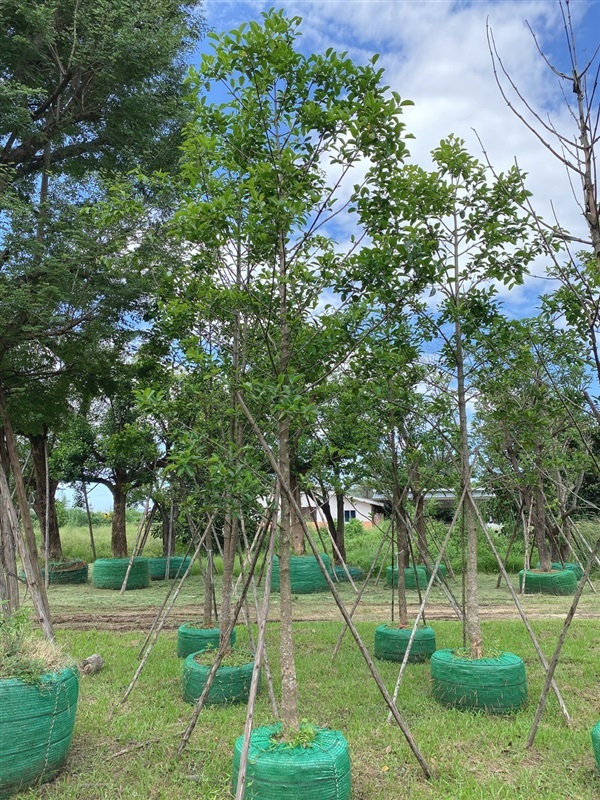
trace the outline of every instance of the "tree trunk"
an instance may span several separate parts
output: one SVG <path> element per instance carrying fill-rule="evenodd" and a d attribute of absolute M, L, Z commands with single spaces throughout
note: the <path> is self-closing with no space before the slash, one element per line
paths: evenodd
<path fill-rule="evenodd" d="M 537 484 L 534 489 L 534 509 L 533 520 L 534 532 L 540 563 L 541 570 L 545 572 L 550 572 L 552 568 L 552 564 L 551 557 L 546 538 L 546 516 L 544 506 L 544 494 L 540 476 Z"/>
<path fill-rule="evenodd" d="M 329 493 L 322 492 L 325 499 L 319 503 L 319 507 L 322 511 L 326 521 L 327 526 L 332 538 L 335 540 L 336 538 L 336 523 L 331 512 L 331 509 L 329 501 Z"/>
<path fill-rule="evenodd" d="M 46 431 L 42 434 L 28 435 L 33 460 L 36 490 L 35 491 L 34 507 L 42 534 L 42 542 L 46 542 L 46 520 L 48 524 L 48 551 L 50 560 L 59 562 L 63 558 L 55 499 L 56 491 L 59 482 L 51 478 L 49 482 L 49 493 L 47 497 L 47 445 L 48 437 Z"/>
<path fill-rule="evenodd" d="M 408 535 L 403 507 L 403 502 L 397 485 L 395 485 L 393 493 L 394 515 L 394 519 L 396 528 L 397 546 L 397 584 L 399 627 L 404 628 L 408 627 L 408 615 L 406 593 L 406 588 L 405 569 L 408 565 Z"/>
<path fill-rule="evenodd" d="M 207 532 L 207 542 L 206 544 L 207 558 L 206 568 L 204 578 L 204 594 L 203 617 L 203 625 L 208 628 L 212 627 L 213 619 L 213 534 L 213 529 L 211 524 Z"/>
<path fill-rule="evenodd" d="M 112 489 L 113 499 L 113 514 L 111 540 L 112 554 L 113 558 L 126 558 L 128 554 L 128 550 L 126 532 L 126 498 L 127 494 L 124 481 L 121 481 L 118 476 Z"/>
<path fill-rule="evenodd" d="M 179 514 L 179 509 L 177 506 L 166 508 L 161 503 L 158 507 L 161 518 L 161 525 L 162 547 L 163 557 L 172 557 L 175 553 L 175 524 Z"/>
<path fill-rule="evenodd" d="M 231 605 L 233 586 L 233 572 L 237 547 L 239 523 L 238 519 L 230 509 L 227 513 L 224 528 L 222 590 L 220 616 L 220 646 L 226 645 L 226 651 L 230 648 L 229 638 L 225 643 L 225 636 L 230 623 L 231 615 Z"/>
<path fill-rule="evenodd" d="M 281 630 L 280 651 L 282 691 L 281 708 L 284 738 L 289 737 L 299 726 L 298 700 L 292 628 L 292 597 L 290 577 L 291 521 L 291 512 L 289 500 L 285 491 L 280 492 L 281 499 L 279 549 L 280 589 L 280 626 Z M 290 477 L 289 440 L 289 421 L 284 416 L 279 423 L 279 464 L 283 481 L 288 482 Z"/>
<path fill-rule="evenodd" d="M 430 554 L 428 547 L 425 514 L 425 494 L 420 490 L 414 490 L 413 495 L 415 506 L 415 527 L 417 535 L 417 547 L 420 563 L 428 563 L 432 560 Z"/>
<path fill-rule="evenodd" d="M 458 313 L 459 272 L 458 256 L 455 252 L 456 317 L 455 322 L 455 349 L 457 373 L 457 395 L 460 435 L 460 492 L 463 498 L 467 537 L 467 559 L 465 589 L 465 609 L 466 631 L 470 647 L 471 658 L 475 659 L 482 658 L 483 646 L 478 599 L 477 569 L 477 556 L 478 534 L 472 493 L 466 394 L 464 354 L 462 344 L 462 329 Z M 455 229 L 457 224 L 455 219 Z"/>
<path fill-rule="evenodd" d="M 335 533 L 335 543 L 343 561 L 346 562 L 345 539 L 345 524 L 344 501 L 344 494 L 336 490 L 336 503 L 337 513 Z M 339 563 L 339 558 L 336 551 L 334 551 L 334 559 L 335 563 Z"/>
<path fill-rule="evenodd" d="M 302 522 L 292 510 L 291 513 L 291 542 L 293 551 L 295 555 L 304 555 L 306 551 L 304 537 Z M 301 507 L 300 488 L 297 475 L 291 473 L 290 478 L 291 483 L 290 488 L 298 507 Z M 292 460 L 290 455 L 290 464 Z"/>

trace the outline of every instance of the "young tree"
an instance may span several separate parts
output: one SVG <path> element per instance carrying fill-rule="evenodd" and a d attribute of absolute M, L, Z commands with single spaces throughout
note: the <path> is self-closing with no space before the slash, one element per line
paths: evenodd
<path fill-rule="evenodd" d="M 484 364 L 478 369 L 473 382 L 477 393 L 475 428 L 488 473 L 488 483 L 501 494 L 513 496 L 516 515 L 530 517 L 542 570 L 551 571 L 552 562 L 567 557 L 570 538 L 569 519 L 578 506 L 578 489 L 589 461 L 580 442 L 581 435 L 589 439 L 589 423 L 581 410 L 586 388 L 585 365 L 580 341 L 574 339 L 571 332 L 557 330 L 551 322 L 541 317 L 516 321 L 498 320 L 479 341 L 479 347 L 485 354 Z"/>
<path fill-rule="evenodd" d="M 405 221 L 404 234 L 414 251 L 429 264 L 428 271 L 431 276 L 431 295 L 438 294 L 440 301 L 432 313 L 426 314 L 421 306 L 418 311 L 428 337 L 435 331 L 441 346 L 440 365 L 450 375 L 460 439 L 457 460 L 459 464 L 459 494 L 464 497 L 464 515 L 467 534 L 466 623 L 472 658 L 480 658 L 483 651 L 477 588 L 477 525 L 472 488 L 472 454 L 468 416 L 469 393 L 476 353 L 472 349 L 474 331 L 489 324 L 498 312 L 494 300 L 495 284 L 513 285 L 521 281 L 526 268 L 540 248 L 532 240 L 532 223 L 520 210 L 528 195 L 523 186 L 523 176 L 515 167 L 492 180 L 489 170 L 467 153 L 461 140 L 451 136 L 442 142 L 432 153 L 436 171 L 430 174 L 417 167 L 407 166 L 395 189 L 396 210 Z"/>
<path fill-rule="evenodd" d="M 277 445 L 278 468 L 282 477 L 279 537 L 281 620 L 282 713 L 285 735 L 298 728 L 299 718 L 292 635 L 292 600 L 289 575 L 292 517 L 289 498 L 295 445 L 304 426 L 313 418 L 310 390 L 324 379 L 342 355 L 327 346 L 326 325 L 315 316 L 324 291 L 343 284 L 348 253 L 339 254 L 325 234 L 326 226 L 345 213 L 360 193 L 370 194 L 371 174 L 355 187 L 347 186 L 354 169 L 368 159 L 394 170 L 405 153 L 400 97 L 388 94 L 373 63 L 360 67 L 329 49 L 324 55 L 303 56 L 294 46 L 301 20 L 270 11 L 260 24 L 253 22 L 231 33 L 214 37 L 214 54 L 206 56 L 191 83 L 196 92 L 219 85 L 227 100 L 218 106 L 201 97 L 196 108 L 197 121 L 186 140 L 187 173 L 198 194 L 185 213 L 186 233 L 205 249 L 204 264 L 211 262 L 213 252 L 234 243 L 243 262 L 241 293 L 244 298 L 245 325 L 258 334 L 260 350 L 248 353 L 243 390 L 260 424 Z M 306 336 L 308 321 L 314 329 Z"/>

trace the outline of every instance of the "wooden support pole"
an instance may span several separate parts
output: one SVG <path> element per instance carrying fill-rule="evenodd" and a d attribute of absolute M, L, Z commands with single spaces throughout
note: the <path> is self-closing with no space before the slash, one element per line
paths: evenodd
<path fill-rule="evenodd" d="M 235 800 L 243 800 L 245 789 L 249 747 L 254 715 L 254 707 L 258 689 L 260 674 L 261 654 L 265 653 L 266 624 L 268 616 L 270 595 L 271 579 L 275 540 L 275 525 L 270 525 L 271 531 L 268 550 L 262 610 L 258 622 L 259 628 L 258 632 L 257 651 L 251 681 L 244 733 L 244 739 L 240 756 L 240 761 L 236 791 Z"/>
<path fill-rule="evenodd" d="M 198 699 L 192 716 L 179 744 L 177 755 L 180 756 L 185 748 L 194 729 L 211 687 L 218 669 L 224 657 L 231 633 L 236 623 L 257 564 L 260 553 L 260 548 L 265 539 L 266 526 L 257 538 L 259 539 L 257 548 L 249 568 L 249 573 L 242 589 L 241 595 L 236 604 L 231 615 L 230 622 L 221 639 L 221 643 L 213 664 L 207 676 L 205 685 L 202 693 Z"/>
<path fill-rule="evenodd" d="M 239 392 L 236 392 L 240 406 L 261 444 L 262 448 L 279 480 L 281 490 L 287 495 L 290 505 L 300 521 L 306 538 L 343 617 L 350 630 L 376 684 L 383 698 L 393 715 L 418 763 L 427 779 L 434 777 L 434 773 L 421 753 L 413 736 L 407 724 L 396 707 L 383 682 L 372 659 L 361 638 L 323 562 L 310 532 L 290 487 L 286 484 L 276 459 L 268 443 Z"/>
<path fill-rule="evenodd" d="M 588 561 L 569 610 L 564 622 L 562 630 L 553 655 L 547 670 L 546 679 L 544 685 L 538 704 L 535 717 L 526 744 L 526 748 L 530 748 L 533 745 L 539 724 L 545 707 L 548 693 L 552 683 L 555 670 L 558 663 L 561 651 L 571 623 L 575 614 L 580 598 L 590 574 L 594 561 L 594 557 L 598 554 L 600 547 L 600 538 L 598 538 Z"/>
<path fill-rule="evenodd" d="M 199 551 L 208 532 L 214 521 L 215 512 L 211 517 L 208 523 L 203 536 L 197 545 L 192 559 L 186 570 L 181 578 L 178 588 L 173 594 L 171 601 L 165 610 L 161 609 L 157 618 L 160 617 L 159 621 L 153 625 L 152 635 L 147 638 L 147 644 L 146 649 L 134 676 L 124 695 L 117 705 L 113 709 L 109 717 L 111 719 L 118 705 L 122 705 L 127 699 L 134 687 L 146 663 L 161 630 L 188 576 L 191 571 L 193 563 L 193 559 Z"/>
<path fill-rule="evenodd" d="M 123 595 L 126 590 L 129 576 L 136 556 L 143 551 L 143 550 L 150 526 L 156 510 L 156 505 L 154 505 L 149 516 L 148 513 L 150 496 L 148 495 L 142 516 L 139 523 L 135 542 L 120 591 L 120 595 Z"/>
<path fill-rule="evenodd" d="M 93 528 L 91 514 L 89 504 L 87 488 L 85 482 L 82 482 L 82 488 L 86 511 L 90 540 L 93 561 L 95 561 L 97 558 L 95 543 L 93 532 Z"/>
<path fill-rule="evenodd" d="M 377 552 L 361 588 L 349 613 L 351 618 L 353 617 L 354 613 L 360 602 L 363 594 L 368 584 L 377 564 L 384 545 L 387 543 L 389 548 L 389 541 L 386 536 L 382 536 Z M 348 626 L 345 623 L 340 634 L 332 655 L 332 662 L 336 658 L 347 630 L 348 630 Z"/>
<path fill-rule="evenodd" d="M 438 569 L 443 558 L 458 517 L 459 509 L 464 499 L 466 488 L 464 489 L 451 524 L 442 543 L 438 556 L 431 574 L 416 618 L 412 629 L 400 669 L 392 699 L 396 703 L 402 680 L 403 675 L 407 665 L 411 649 L 419 623 L 424 614 L 425 607 L 429 593 L 435 581 Z M 387 722 L 390 723 L 392 718 L 391 713 L 388 713 Z"/>
<path fill-rule="evenodd" d="M 39 564 L 37 547 L 30 510 L 22 473 L 18 456 L 18 452 L 11 424 L 7 414 L 3 392 L 0 389 L 0 415 L 3 421 L 7 450 L 14 478 L 19 508 L 23 525 L 23 547 L 19 548 L 29 588 L 31 592 L 33 604 L 45 637 L 50 640 L 54 640 L 54 634 L 46 590 L 42 578 Z M 4 470 L 0 470 L 6 483 L 6 491 L 8 491 L 8 482 Z"/>
<path fill-rule="evenodd" d="M 521 618 L 530 637 L 539 659 L 546 673 L 548 674 L 549 666 L 516 592 L 511 583 L 507 572 L 502 562 L 502 559 L 496 548 L 471 494 L 471 500 L 479 523 L 496 558 L 505 581 L 509 589 Z M 551 685 L 560 707 L 566 725 L 569 726 L 571 721 L 570 716 L 558 687 L 554 680 L 552 679 Z"/>

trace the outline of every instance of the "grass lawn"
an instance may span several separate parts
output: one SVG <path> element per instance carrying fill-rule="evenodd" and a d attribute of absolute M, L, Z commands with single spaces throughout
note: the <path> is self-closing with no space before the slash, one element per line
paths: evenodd
<path fill-rule="evenodd" d="M 397 726 L 386 724 L 387 709 L 352 638 L 348 635 L 334 664 L 330 657 L 342 625 L 330 594 L 299 596 L 295 602 L 295 635 L 302 718 L 341 730 L 349 741 L 352 761 L 353 800 L 398 800 L 402 798 L 503 799 L 591 800 L 600 796 L 600 783 L 591 748 L 590 730 L 600 717 L 598 654 L 600 650 L 600 600 L 587 588 L 563 650 L 562 658 L 555 677 L 574 722 L 567 730 L 551 693 L 533 749 L 524 749 L 543 682 L 543 672 L 522 623 L 517 619 L 507 587 L 495 588 L 495 575 L 480 576 L 484 636 L 489 646 L 518 653 L 526 660 L 530 704 L 515 716 L 493 717 L 444 709 L 432 699 L 428 664 L 408 666 L 397 703 L 426 759 L 440 777 L 427 783 Z M 96 675 L 82 677 L 75 735 L 66 769 L 55 782 L 18 794 L 18 798 L 76 799 L 191 798 L 218 800 L 229 799 L 233 741 L 244 730 L 245 706 L 204 709 L 184 756 L 178 761 L 174 753 L 193 710 L 181 698 L 181 662 L 176 655 L 176 627 L 180 620 L 198 618 L 204 593 L 199 575 L 191 576 L 169 626 L 162 634 L 132 695 L 109 722 L 109 712 L 121 698 L 138 665 L 137 654 L 156 609 L 161 605 L 168 583 L 155 581 L 149 589 L 119 593 L 86 586 L 50 586 L 51 609 L 59 620 L 58 640 L 77 661 L 98 651 L 105 658 L 106 668 Z M 571 597 L 527 596 L 522 600 L 548 659 L 552 655 Z M 368 589 L 357 617 L 359 630 L 372 653 L 375 625 L 389 618 L 390 591 L 382 583 Z M 430 618 L 440 647 L 461 646 L 461 627 L 450 611 L 440 589 L 433 592 Z M 278 598 L 275 594 L 267 642 L 276 681 L 278 673 Z M 264 680 L 254 719 L 257 725 L 273 722 Z M 375 662 L 391 692 L 398 674 L 398 664 Z M 340 586 L 347 605 L 353 601 L 351 586 Z M 238 643 L 247 643 L 247 629 L 238 626 Z M 408 593 L 413 610 L 418 604 L 417 592 Z M 450 583 L 460 598 L 460 576 Z"/>
<path fill-rule="evenodd" d="M 398 703 L 423 753 L 440 777 L 428 784 L 397 727 L 386 724 L 386 708 L 353 641 L 347 637 L 336 661 L 331 664 L 331 653 L 340 631 L 340 622 L 299 622 L 295 627 L 302 717 L 344 731 L 352 751 L 353 800 L 396 800 L 407 797 L 434 798 L 537 798 L 576 800 L 598 797 L 600 783 L 590 746 L 590 730 L 598 718 L 598 654 L 600 643 L 600 621 L 575 620 L 556 677 L 573 719 L 572 729 L 565 729 L 555 699 L 551 695 L 533 750 L 523 750 L 542 685 L 542 669 L 519 621 L 484 621 L 486 641 L 521 654 L 527 665 L 531 704 L 516 716 L 502 718 L 443 709 L 431 697 L 428 664 L 408 666 Z M 143 640 L 142 632 L 76 631 L 65 628 L 58 632 L 59 640 L 77 661 L 97 651 L 105 657 L 106 668 L 95 676 L 83 677 L 75 734 L 67 768 L 55 783 L 25 792 L 18 797 L 79 798 L 228 798 L 233 741 L 244 730 L 245 706 L 205 710 L 182 760 L 175 759 L 175 750 L 193 709 L 181 700 L 181 663 L 175 655 L 176 632 L 164 632 L 128 702 L 108 721 L 109 712 L 122 695 L 137 667 L 136 653 Z M 533 624 L 547 654 L 552 651 L 561 626 L 560 620 L 536 620 Z M 435 621 L 438 647 L 459 646 L 461 634 L 458 622 Z M 273 721 L 264 684 L 256 712 L 256 725 Z M 389 689 L 393 688 L 399 666 L 386 662 L 376 662 Z M 269 625 L 268 642 L 270 658 L 277 673 L 278 626 Z M 375 623 L 360 622 L 360 633 L 372 649 Z M 247 632 L 240 627 L 237 641 L 245 642 Z"/>

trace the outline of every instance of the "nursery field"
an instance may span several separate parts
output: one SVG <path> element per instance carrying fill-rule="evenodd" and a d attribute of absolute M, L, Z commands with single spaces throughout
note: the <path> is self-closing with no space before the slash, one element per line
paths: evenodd
<path fill-rule="evenodd" d="M 336 661 L 331 656 L 342 626 L 333 598 L 327 593 L 294 597 L 295 637 L 302 718 L 343 731 L 351 747 L 353 800 L 399 800 L 406 797 L 433 798 L 546 798 L 550 800 L 584 800 L 599 797 L 600 783 L 590 744 L 590 730 L 599 718 L 600 599 L 588 587 L 584 592 L 555 676 L 573 720 L 568 730 L 551 694 L 533 748 L 524 749 L 543 683 L 543 672 L 505 584 L 496 589 L 496 575 L 480 575 L 480 599 L 487 647 L 515 652 L 524 658 L 528 673 L 529 705 L 515 716 L 496 717 L 444 709 L 432 699 L 428 664 L 408 665 L 397 703 L 420 748 L 438 777 L 426 782 L 398 727 L 386 723 L 387 709 L 352 638 L 347 634 Z M 176 627 L 183 621 L 199 620 L 204 586 L 196 568 L 187 582 L 134 691 L 124 705 L 119 703 L 138 665 L 137 654 L 170 584 L 154 580 L 149 588 L 125 593 L 96 589 L 91 585 L 49 586 L 49 597 L 60 643 L 77 662 L 97 651 L 107 664 L 99 674 L 82 677 L 75 733 L 66 769 L 55 782 L 21 793 L 17 798 L 39 797 L 53 800 L 192 797 L 213 800 L 229 799 L 233 740 L 244 731 L 245 705 L 205 709 L 181 760 L 176 757 L 177 746 L 193 710 L 181 697 L 182 662 L 176 656 Z M 525 596 L 521 599 L 548 659 L 552 655 L 571 597 Z M 375 627 L 390 618 L 391 591 L 382 578 L 366 590 L 355 616 L 361 636 L 372 653 Z M 438 648 L 462 646 L 461 626 L 440 588 L 433 591 L 426 619 L 434 623 Z M 268 624 L 267 645 L 278 691 L 278 625 Z M 255 713 L 255 726 L 273 721 L 264 678 Z M 389 690 L 393 691 L 399 665 L 380 661 L 376 664 Z M 348 607 L 356 595 L 346 582 L 339 589 Z M 272 623 L 279 617 L 279 597 L 273 594 L 270 616 Z M 449 584 L 460 602 L 461 578 L 458 574 Z M 417 591 L 407 592 L 412 614 L 418 607 Z M 249 640 L 245 625 L 238 625 L 238 645 Z"/>
<path fill-rule="evenodd" d="M 600 645 L 600 620 L 578 620 L 573 624 L 556 677 L 574 721 L 570 731 L 566 728 L 551 696 L 533 749 L 524 749 L 542 684 L 542 670 L 519 621 L 484 621 L 485 638 L 495 646 L 516 651 L 524 657 L 528 672 L 530 701 L 526 709 L 512 717 L 493 717 L 443 709 L 431 697 L 428 664 L 408 666 L 398 703 L 420 747 L 439 777 L 427 783 L 397 727 L 387 724 L 384 704 L 354 643 L 348 637 L 334 663 L 330 657 L 340 630 L 340 622 L 302 622 L 295 625 L 302 716 L 345 732 L 352 754 L 353 800 L 399 800 L 406 797 L 433 798 L 546 798 L 550 800 L 591 800 L 599 795 L 600 783 L 591 752 L 589 733 L 598 716 L 598 649 Z M 57 638 L 77 661 L 95 651 L 103 654 L 107 667 L 96 675 L 83 677 L 75 734 L 66 769 L 55 782 L 16 796 L 59 799 L 170 798 L 174 796 L 215 800 L 228 799 L 233 742 L 243 730 L 246 707 L 205 708 L 187 749 L 179 761 L 174 755 L 193 708 L 181 700 L 181 663 L 175 654 L 176 632 L 164 631 L 132 695 L 109 722 L 110 711 L 119 702 L 138 664 L 136 654 L 143 641 L 142 633 L 60 629 Z M 547 654 L 551 653 L 560 630 L 560 620 L 535 620 L 533 625 Z M 460 645 L 459 622 L 439 621 L 435 626 L 439 647 Z M 273 721 L 264 684 L 256 708 L 256 725 Z M 388 662 L 376 662 L 390 691 L 397 677 L 398 666 Z M 269 626 L 267 643 L 270 658 L 277 673 L 277 626 Z M 360 622 L 358 627 L 365 641 L 371 646 L 376 623 Z M 238 641 L 245 642 L 245 630 L 239 629 Z"/>

